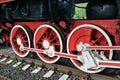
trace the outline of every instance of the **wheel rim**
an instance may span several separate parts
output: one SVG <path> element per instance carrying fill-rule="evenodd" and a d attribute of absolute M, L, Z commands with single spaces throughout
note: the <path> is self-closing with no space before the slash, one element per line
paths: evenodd
<path fill-rule="evenodd" d="M 100 46 L 105 46 L 107 45 L 112 46 L 112 43 L 109 37 L 105 31 L 97 26 L 90 24 L 84 24 L 82 25 L 81 25 L 75 28 L 70 34 L 67 41 L 67 48 L 68 54 L 74 54 L 81 55 L 81 52 L 74 52 L 75 50 L 77 51 L 77 43 L 78 45 L 81 41 L 82 42 L 86 44 L 88 44 L 94 46 L 100 45 L 98 46 L 102 45 Z M 79 69 L 85 72 L 90 73 L 97 73 L 103 71 L 105 68 L 94 69 L 86 70 L 83 69 L 82 66 L 83 65 L 80 61 L 71 59 L 72 63 Z M 113 51 L 111 50 L 109 51 L 104 51 L 105 55 L 108 59 L 112 59 L 113 53 Z"/>
<path fill-rule="evenodd" d="M 29 52 L 30 51 L 20 51 L 20 46 L 21 44 L 26 47 L 30 47 L 30 41 L 29 32 L 25 29 L 27 28 L 21 25 L 18 25 L 14 26 L 12 30 L 11 31 L 10 37 L 11 35 L 10 40 L 11 44 L 14 51 L 18 56 L 23 57 L 27 56 Z"/>
<path fill-rule="evenodd" d="M 47 50 L 50 46 L 54 46 L 55 50 L 55 51 L 60 52 L 62 52 L 63 46 L 61 37 L 59 33 L 54 27 L 50 25 L 44 24 L 45 25 L 41 25 L 35 32 L 34 37 L 34 47 L 38 49 Z M 37 53 L 37 54 L 40 58 L 41 59 L 45 62 L 48 63 L 54 63 L 58 61 L 60 57 L 59 56 L 55 56 L 52 58 L 51 58 L 48 56 L 42 53 Z"/>

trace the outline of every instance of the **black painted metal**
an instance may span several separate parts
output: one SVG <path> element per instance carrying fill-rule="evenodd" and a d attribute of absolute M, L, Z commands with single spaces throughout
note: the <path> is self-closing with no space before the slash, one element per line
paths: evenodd
<path fill-rule="evenodd" d="M 117 13 L 118 9 L 117 11 L 116 1 L 114 0 L 103 0 L 105 1 L 101 0 L 90 0 L 87 6 L 86 10 L 87 18 L 90 19 L 116 19 L 117 17 Z"/>

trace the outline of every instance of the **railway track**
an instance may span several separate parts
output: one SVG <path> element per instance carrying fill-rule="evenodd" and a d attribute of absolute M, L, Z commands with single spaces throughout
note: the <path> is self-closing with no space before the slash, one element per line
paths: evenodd
<path fill-rule="evenodd" d="M 0 51 L 0 74 L 3 76 L 11 78 L 9 79 L 12 80 L 17 80 L 15 79 L 20 80 L 120 80 L 119 78 L 116 78 L 108 76 L 97 74 L 89 74 L 82 72 L 79 70 L 75 68 L 67 66 L 65 66 L 57 64 L 47 64 L 41 61 L 36 59 L 26 58 L 22 58 L 18 57 L 14 54 L 11 54 L 13 52 L 7 51 L 11 53 L 9 54 L 8 52 L 7 54 L 6 50 L 1 51 L 2 49 Z"/>

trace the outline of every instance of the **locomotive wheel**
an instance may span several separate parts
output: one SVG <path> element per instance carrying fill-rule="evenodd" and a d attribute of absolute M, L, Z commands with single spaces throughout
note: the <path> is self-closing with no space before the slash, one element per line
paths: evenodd
<path fill-rule="evenodd" d="M 29 30 L 26 26 L 20 25 L 16 25 L 16 27 L 15 25 L 11 31 L 10 38 L 10 40 L 11 44 L 14 51 L 18 56 L 22 57 L 26 57 L 29 53 L 29 51 L 22 51 L 20 50 L 20 46 L 21 44 L 26 47 L 31 47 L 31 36 L 32 36 Z"/>
<path fill-rule="evenodd" d="M 61 33 L 59 28 L 58 27 L 50 26 L 52 25 L 43 24 L 45 25 L 41 25 L 35 32 L 34 37 L 34 47 L 38 49 L 46 50 L 50 48 L 50 46 L 54 46 L 55 49 L 54 50 L 58 52 L 62 52 L 63 51 L 64 43 L 63 38 L 63 34 Z M 58 61 L 60 57 L 59 56 L 49 57 L 49 56 L 42 53 L 37 53 L 37 54 L 40 58 L 41 59 L 45 62 L 48 63 L 54 63 Z"/>
<path fill-rule="evenodd" d="M 75 28 L 70 34 L 67 41 L 67 48 L 68 54 L 72 54 L 81 55 L 82 53 L 77 51 L 77 46 L 80 42 L 85 43 L 85 44 L 95 46 L 93 45 L 98 46 L 112 46 L 112 44 L 111 40 L 108 35 L 104 30 L 97 26 L 90 24 L 82 24 L 84 25 L 80 25 Z M 79 69 L 85 72 L 90 73 L 97 73 L 102 71 L 106 68 L 99 67 L 101 68 L 94 68 L 86 70 L 81 67 L 85 64 L 77 60 L 71 59 L 72 63 Z M 106 50 L 101 52 L 104 52 L 104 54 L 108 59 L 112 59 L 113 54 L 113 50 Z M 100 49 L 99 51 L 96 51 L 100 53 Z"/>

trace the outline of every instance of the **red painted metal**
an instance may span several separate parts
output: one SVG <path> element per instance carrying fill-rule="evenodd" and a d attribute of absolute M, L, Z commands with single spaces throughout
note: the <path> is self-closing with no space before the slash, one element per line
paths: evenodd
<path fill-rule="evenodd" d="M 90 46 L 86 47 L 87 49 L 85 50 L 120 50 L 120 46 Z"/>
<path fill-rule="evenodd" d="M 109 46 L 109 44 L 106 38 L 103 34 L 103 33 L 100 32 L 98 28 L 98 30 L 94 28 L 93 29 L 93 25 L 85 25 L 84 27 L 76 29 L 75 33 L 74 31 L 72 35 L 70 35 L 71 37 L 69 40 L 68 44 L 69 54 L 72 54 L 81 55 L 81 52 L 78 52 L 77 49 L 77 45 L 81 42 L 85 43 L 86 44 L 92 46 L 90 45 L 95 46 L 104 46 L 102 45 L 107 46 Z M 80 68 L 83 64 L 78 60 L 73 60 L 71 61 L 75 63 L 74 64 L 78 65 Z M 106 54 L 103 54 L 107 56 L 106 57 L 110 59 L 111 57 L 111 55 L 109 54 L 111 54 L 109 50 L 105 50 L 104 53 Z M 97 25 L 96 27 L 98 27 Z M 76 53 L 75 51 L 76 49 Z M 99 50 L 98 52 L 100 52 Z"/>
<path fill-rule="evenodd" d="M 20 25 L 16 25 L 12 31 L 11 32 L 11 38 L 10 36 L 11 40 L 11 44 L 16 54 L 22 57 L 25 57 L 28 52 L 29 51 L 20 51 L 20 46 L 21 42 L 25 47 L 30 47 L 30 40 L 29 35 L 30 33 L 26 31 L 25 26 Z M 27 34 L 28 34 L 28 35 L 27 36 Z"/>
<path fill-rule="evenodd" d="M 29 50 L 30 51 L 41 53 L 43 53 L 44 50 L 32 48 L 26 47 L 24 47 L 24 50 L 27 51 Z"/>
<path fill-rule="evenodd" d="M 113 40 L 114 42 L 113 41 L 114 45 L 119 46 L 119 40 L 118 31 L 119 27 L 118 29 L 118 24 L 119 20 L 118 19 L 114 19 L 112 20 L 74 20 L 72 21 L 71 30 L 72 30 L 77 26 L 84 24 L 93 24 L 98 26 L 104 29 L 109 35 Z M 80 32 L 83 33 L 84 33 L 84 31 Z"/>
<path fill-rule="evenodd" d="M 50 25 L 45 25 L 44 27 L 44 25 L 40 27 L 36 30 L 36 32 L 34 36 L 34 44 L 35 48 L 40 49 L 46 50 L 47 49 L 51 46 L 54 46 L 55 50 L 59 52 L 60 52 L 61 48 L 62 44 L 61 46 L 60 40 L 57 33 L 51 28 L 54 28 Z M 56 57 L 50 58 L 49 56 L 45 56 L 45 54 L 39 54 L 38 52 L 38 56 L 44 61 L 45 59 L 45 61 L 50 62 L 54 61 L 58 59 L 58 57 L 54 56 Z M 43 42 L 47 42 L 46 44 Z M 47 44 L 47 46 L 45 45 Z"/>
<path fill-rule="evenodd" d="M 37 22 L 15 22 L 15 25 L 19 24 L 26 25 L 27 29 L 28 28 L 33 32 L 35 32 L 36 29 L 40 26 L 44 24 L 50 24 L 50 22 L 48 21 L 39 21 Z M 34 34 L 35 33 L 33 33 L 33 34 Z"/>
<path fill-rule="evenodd" d="M 5 34 L 1 36 L 1 38 L 3 42 L 8 41 L 6 42 L 10 43 L 10 38 L 8 34 L 7 33 L 6 31 Z"/>
<path fill-rule="evenodd" d="M 78 26 L 84 24 L 92 24 L 96 25 L 100 27 L 106 32 L 107 32 L 110 37 L 112 40 L 114 44 L 114 46 L 119 46 L 119 38 L 118 31 L 119 33 L 118 28 L 119 30 L 118 25 L 118 20 L 116 19 L 112 19 L 114 20 L 73 20 L 71 24 L 70 31 L 71 31 Z M 75 39 L 81 35 L 86 34 L 88 34 L 88 36 L 83 36 L 84 38 L 83 40 L 82 36 L 80 40 L 81 40 L 86 43 L 87 42 L 93 46 L 93 47 L 96 46 L 109 46 L 104 42 L 106 41 L 100 41 L 103 43 L 99 43 L 102 45 L 96 45 L 97 39 L 96 41 L 92 41 L 92 43 L 89 43 L 89 41 L 93 35 L 92 33 L 91 35 L 92 31 L 93 30 L 86 31 L 86 29 L 82 30 L 79 30 L 81 31 L 77 34 L 76 35 L 71 41 L 72 45 L 70 45 L 71 47 L 71 52 L 74 52 L 76 54 L 75 50 L 76 46 L 73 46 L 78 44 L 77 41 L 75 42 L 76 44 L 73 43 Z M 50 24 L 50 22 L 48 21 L 39 21 L 37 22 L 15 22 L 15 25 L 20 24 L 26 25 L 27 28 L 31 30 L 30 31 L 32 32 L 32 35 L 34 35 L 34 33 L 39 26 L 45 24 Z M 77 57 L 72 55 L 75 55 L 73 54 L 69 55 L 65 54 L 66 55 L 59 53 L 61 54 L 56 54 L 57 56 L 61 56 L 70 58 L 74 59 L 74 62 L 78 64 L 79 66 L 83 66 L 82 65 L 78 60 L 76 60 Z M 36 41 L 39 41 L 39 36 L 41 36 L 39 35 L 44 36 L 41 32 L 40 34 L 39 32 L 38 37 L 36 37 Z M 101 33 L 100 35 L 99 31 L 97 35 L 96 33 L 96 38 L 97 36 L 99 40 L 101 36 L 100 37 Z M 65 24 L 61 22 L 60 25 L 64 27 L 62 28 L 65 28 Z M 65 38 L 67 41 L 67 37 L 69 36 L 69 33 L 68 33 Z M 77 55 L 81 55 L 81 52 L 80 52 L 78 53 L 77 54 Z M 109 50 L 106 50 L 107 53 L 109 53 Z M 66 34 L 63 30 L 62 32 Z M 105 54 L 108 55 L 109 58 L 109 54 Z M 116 53 L 118 52 L 116 51 L 115 51 Z M 54 25 L 53 23 L 52 25 Z M 46 31 L 45 29 L 44 31 Z M 78 41 L 79 43 L 79 40 Z"/>
<path fill-rule="evenodd" d="M 21 46 L 17 44 L 17 38 L 20 38 L 22 43 L 24 43 L 22 44 L 28 46 L 28 41 L 26 40 L 26 36 L 25 32 L 21 29 L 20 28 L 16 28 L 12 33 L 13 33 L 13 36 L 11 36 L 13 39 L 13 46 L 16 47 L 18 46 L 19 47 Z M 20 55 L 23 55 L 23 52 L 21 52 L 20 53 L 19 48 L 15 48 L 16 50 L 17 51 L 18 51 Z"/>
<path fill-rule="evenodd" d="M 114 19 L 110 20 L 72 20 L 70 27 L 70 32 L 78 26 L 84 24 L 91 24 L 96 25 L 101 28 L 108 34 L 114 45 L 113 46 L 109 46 L 106 39 L 105 38 L 100 32 L 94 29 L 86 28 L 76 31 L 70 40 L 70 44 L 69 47 L 70 51 L 69 53 L 71 54 L 61 53 L 60 52 L 60 42 L 58 39 L 58 37 L 55 32 L 51 29 L 46 28 L 42 29 L 39 30 L 36 36 L 35 43 L 37 49 L 32 48 L 28 48 L 29 42 L 27 37 L 25 36 L 26 34 L 22 29 L 18 28 L 17 28 L 12 32 L 12 36 L 8 36 L 7 34 L 9 33 L 5 33 L 4 37 L 2 37 L 3 42 L 4 41 L 7 40 L 9 43 L 9 37 L 12 38 L 12 43 L 13 47 L 18 54 L 19 52 L 19 55 L 25 55 L 23 54 L 27 52 L 25 51 L 20 51 L 20 46 L 17 41 L 18 38 L 21 39 L 21 43 L 25 46 L 25 50 L 31 50 L 29 51 L 39 52 L 39 55 L 45 59 L 45 60 L 49 61 L 54 60 L 57 56 L 69 58 L 73 59 L 73 60 L 78 66 L 82 66 L 83 65 L 78 59 L 77 61 L 78 55 L 81 55 L 82 53 L 77 51 L 76 47 L 79 43 L 80 42 L 86 43 L 90 45 L 90 46 L 85 47 L 88 49 L 86 50 L 103 50 L 107 58 L 109 58 L 110 50 L 120 50 L 119 39 L 119 34 L 118 36 L 119 31 L 118 24 L 119 20 L 117 19 Z M 14 25 L 22 24 L 23 25 L 27 25 L 24 27 L 26 27 L 30 30 L 28 34 L 33 34 L 29 36 L 33 36 L 38 28 L 40 26 L 44 24 L 51 24 L 55 26 L 56 26 L 55 24 L 50 22 L 51 21 L 38 21 L 36 22 L 15 22 Z M 55 57 L 54 58 L 50 58 L 48 55 L 46 58 L 46 55 L 42 54 L 44 49 L 45 51 L 46 49 L 43 44 L 43 43 L 46 39 L 50 44 L 50 46 L 52 46 L 56 47 Z M 111 66 L 111 65 L 115 66 L 120 67 L 120 63 L 115 62 L 117 63 L 112 62 L 108 63 L 109 62 L 102 62 L 102 61 L 98 64 L 105 66 Z M 12 26 L 13 27 L 10 23 L 6 23 L 4 27 L 1 23 L 0 25 L 0 29 L 1 28 L 7 31 L 11 30 Z M 14 1 L 16 0 L 0 0 L 0 4 L 2 4 Z M 61 30 L 61 33 L 66 35 L 64 40 L 66 40 L 67 41 L 69 34 L 64 31 Z M 65 30 L 66 23 L 62 21 L 59 23 Z M 77 0 L 77 2 L 87 1 L 89 0 Z M 117 53 L 117 51 L 114 52 Z"/>
<path fill-rule="evenodd" d="M 71 24 L 71 25 L 70 29 L 71 27 L 70 31 L 71 31 L 76 27 L 83 24 L 92 24 L 97 25 L 104 29 L 110 36 L 112 39 L 115 39 L 113 40 L 115 45 L 118 46 L 119 44 L 118 28 L 118 24 L 119 20 L 118 19 L 114 19 L 112 20 L 73 20 Z M 36 22 L 15 22 L 15 25 L 19 24 L 23 24 L 27 26 L 33 33 L 33 35 L 35 31 L 40 25 L 45 24 L 51 24 L 49 23 L 51 22 L 47 21 L 38 22 L 40 21 Z M 64 22 L 62 23 L 61 21 L 61 26 L 62 24 L 64 29 L 64 24 L 65 26 Z M 68 33 L 67 36 L 69 35 Z M 82 31 L 81 33 L 83 33 Z"/>
<path fill-rule="evenodd" d="M 100 61 L 98 62 L 99 66 L 106 67 L 120 68 L 120 62 L 116 61 Z M 77 60 L 79 55 L 69 54 L 65 53 L 55 52 L 55 56 L 61 56 L 59 57 L 69 58 Z M 29 51 L 37 52 L 40 53 L 40 54 L 44 52 L 44 50 L 31 48 L 27 47 L 24 47 L 25 52 L 26 51 L 30 50 Z"/>
<path fill-rule="evenodd" d="M 111 67 L 116 68 L 120 68 L 120 62 L 118 61 L 100 61 L 99 64 L 100 66 L 105 67 Z"/>
<path fill-rule="evenodd" d="M 73 54 L 69 54 L 65 53 L 55 52 L 55 55 L 58 56 L 66 58 L 77 59 L 78 59 L 78 56 Z"/>
<path fill-rule="evenodd" d="M 14 0 L 0 0 L 0 4 L 6 3 L 9 2 L 16 1 Z"/>
<path fill-rule="evenodd" d="M 77 59 L 79 57 L 77 55 L 69 54 L 65 53 L 55 52 L 55 56 L 58 56 L 66 58 Z M 26 47 L 24 47 L 25 52 L 26 51 L 30 50 L 29 51 L 37 52 L 41 54 L 46 50 L 44 50 L 38 49 Z"/>

